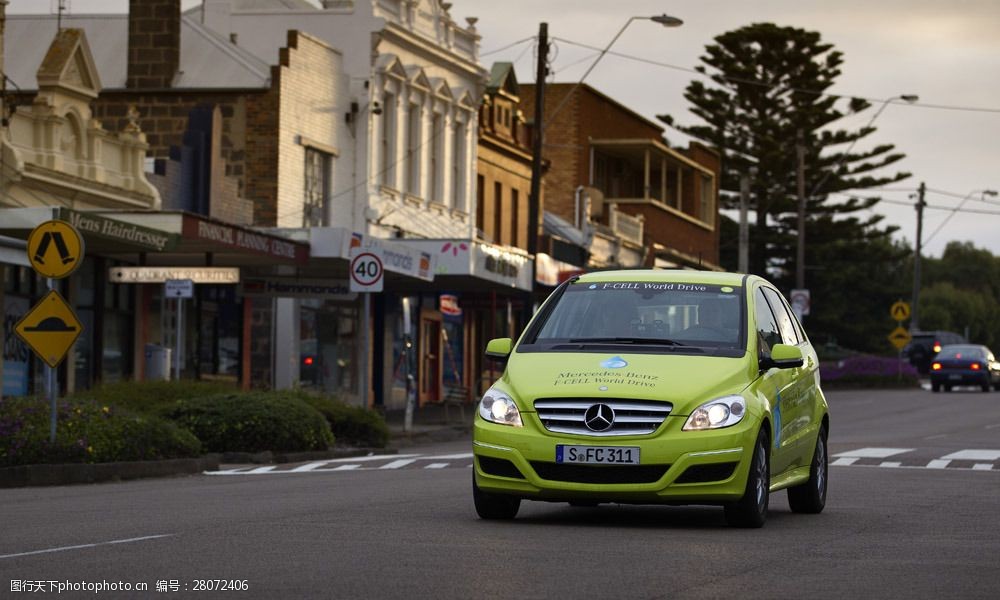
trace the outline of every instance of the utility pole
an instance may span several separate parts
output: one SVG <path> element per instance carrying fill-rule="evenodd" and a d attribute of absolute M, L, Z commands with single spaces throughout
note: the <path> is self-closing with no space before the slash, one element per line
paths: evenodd
<path fill-rule="evenodd" d="M 748 209 L 750 190 L 750 176 L 746 173 L 742 173 L 740 180 L 740 191 L 738 253 L 738 272 L 743 273 L 749 273 L 748 256 Z"/>
<path fill-rule="evenodd" d="M 924 182 L 921 182 L 918 191 L 918 200 L 915 207 L 917 212 L 917 225 L 915 245 L 914 264 L 914 273 L 913 288 L 911 306 L 911 317 L 910 324 L 911 332 L 919 330 L 919 296 L 921 285 L 921 256 L 922 234 L 923 210 L 926 205 L 925 200 L 925 195 L 926 187 Z"/>
<path fill-rule="evenodd" d="M 528 252 L 537 263 L 540 211 L 540 193 L 543 152 L 545 81 L 547 74 L 547 60 L 549 48 L 547 23 L 543 22 L 539 26 L 535 96 L 535 112 L 532 130 L 532 170 L 528 209 Z M 531 285 L 532 290 L 527 293 L 524 311 L 524 326 L 532 316 L 533 294 L 535 279 L 533 275 Z"/>
<path fill-rule="evenodd" d="M 796 289 L 805 289 L 805 222 L 806 206 L 805 183 L 805 148 L 803 138 L 803 131 L 800 127 L 797 131 L 796 139 L 797 167 L 798 222 L 796 277 Z"/>

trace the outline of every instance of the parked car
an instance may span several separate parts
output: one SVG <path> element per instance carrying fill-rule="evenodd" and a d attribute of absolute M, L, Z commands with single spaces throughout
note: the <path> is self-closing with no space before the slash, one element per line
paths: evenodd
<path fill-rule="evenodd" d="M 912 334 L 912 339 L 903 350 L 903 355 L 917 369 L 920 374 L 925 375 L 929 373 L 932 359 L 946 345 L 968 343 L 964 336 L 950 331 L 919 331 Z"/>
<path fill-rule="evenodd" d="M 990 391 L 991 386 L 1000 391 L 1000 363 L 986 346 L 964 344 L 943 346 L 932 362 L 930 372 L 932 391 L 937 392 L 943 387 L 945 391 L 950 391 L 954 385 L 971 385 L 978 386 L 985 392 Z"/>
<path fill-rule="evenodd" d="M 733 526 L 761 527 L 766 519 L 770 492 L 787 488 L 789 504 L 793 512 L 818 513 L 824 509 L 827 490 L 828 407 L 819 385 L 817 355 L 784 297 L 765 279 L 748 275 L 684 271 L 640 270 L 592 273 L 573 277 L 555 289 L 516 343 L 509 338 L 491 340 L 486 355 L 507 362 L 503 374 L 481 398 L 474 424 L 473 500 L 481 519 L 513 519 L 523 499 L 590 505 L 605 503 L 718 504 L 724 507 L 727 521 Z"/>

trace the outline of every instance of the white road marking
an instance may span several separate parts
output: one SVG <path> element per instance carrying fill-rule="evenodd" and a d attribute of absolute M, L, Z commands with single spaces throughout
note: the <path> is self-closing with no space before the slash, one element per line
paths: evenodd
<path fill-rule="evenodd" d="M 85 544 L 53 548 L 12 554 L 0 555 L 0 559 L 4 559 L 64 551 L 95 547 L 105 545 L 121 544 L 175 536 L 177 534 L 161 534 L 157 535 L 146 536 Z"/>
<path fill-rule="evenodd" d="M 915 449 L 909 448 L 891 448 L 868 447 L 844 452 L 832 455 L 835 457 L 874 458 L 884 458 L 913 451 Z"/>
<path fill-rule="evenodd" d="M 423 468 L 428 469 L 441 469 L 446 468 L 448 467 L 450 463 L 432 463 L 427 465 Z"/>
<path fill-rule="evenodd" d="M 974 470 L 992 470 L 993 466 L 991 463 L 975 463 L 972 468 Z"/>
<path fill-rule="evenodd" d="M 308 472 L 327 465 L 330 461 L 320 461 L 298 466 L 290 470 L 293 472 Z"/>
<path fill-rule="evenodd" d="M 991 429 L 1000 428 L 1000 423 L 997 424 L 989 425 L 984 428 L 986 429 Z"/>
<path fill-rule="evenodd" d="M 381 466 L 380 469 L 398 469 L 402 467 L 410 464 L 416 462 L 416 459 L 404 459 L 402 460 L 396 460 Z"/>
<path fill-rule="evenodd" d="M 833 466 L 847 466 L 851 465 L 857 461 L 860 457 L 841 457 L 829 464 Z"/>
<path fill-rule="evenodd" d="M 252 469 L 245 472 L 249 474 L 254 474 L 267 473 L 273 471 L 276 467 L 276 465 L 272 465 L 268 466 L 265 466 Z"/>
<path fill-rule="evenodd" d="M 341 465 L 329 470 L 332 471 L 340 471 L 355 470 L 361 467 L 361 465 L 355 464 L 347 464 L 345 465 Z"/>
<path fill-rule="evenodd" d="M 381 455 L 369 455 L 361 457 L 353 457 L 338 459 L 332 459 L 324 462 L 331 463 L 344 463 L 367 462 L 390 459 L 389 458 L 399 459 L 401 458 L 420 457 L 420 454 L 383 454 Z"/>
<path fill-rule="evenodd" d="M 426 459 L 433 460 L 433 459 L 442 460 L 457 460 L 471 458 L 474 456 L 472 453 L 458 453 L 460 454 L 443 455 L 439 455 L 426 457 Z"/>
<path fill-rule="evenodd" d="M 922 439 L 928 440 L 937 439 L 947 437 L 947 434 L 940 434 L 936 435 L 928 436 Z"/>
<path fill-rule="evenodd" d="M 901 462 L 887 461 L 883 462 L 878 465 L 882 467 L 893 468 L 897 468 L 901 466 L 902 464 Z"/>
<path fill-rule="evenodd" d="M 1000 459 L 1000 450 L 986 449 L 966 449 L 942 457 L 943 459 L 962 460 L 996 461 Z"/>
<path fill-rule="evenodd" d="M 932 460 L 927 464 L 925 468 L 932 469 L 942 469 L 947 468 L 951 461 L 942 459 L 935 459 L 937 460 Z"/>

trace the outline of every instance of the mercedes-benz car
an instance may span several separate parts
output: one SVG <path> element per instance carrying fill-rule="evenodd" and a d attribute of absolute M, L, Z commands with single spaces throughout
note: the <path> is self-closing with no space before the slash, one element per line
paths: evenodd
<path fill-rule="evenodd" d="M 608 503 L 723 505 L 728 524 L 744 527 L 761 527 L 766 520 L 770 493 L 786 488 L 792 511 L 818 514 L 825 507 L 828 481 L 827 437 L 829 432 L 828 407 L 820 386 L 817 356 L 802 327 L 777 289 L 761 277 L 737 274 L 685 271 L 638 270 L 597 272 L 573 277 L 558 287 L 543 304 L 516 343 L 508 337 L 488 342 L 487 356 L 506 363 L 501 377 L 482 395 L 474 424 L 473 501 L 481 519 L 514 519 L 523 500 L 563 502 L 582 507 Z"/>

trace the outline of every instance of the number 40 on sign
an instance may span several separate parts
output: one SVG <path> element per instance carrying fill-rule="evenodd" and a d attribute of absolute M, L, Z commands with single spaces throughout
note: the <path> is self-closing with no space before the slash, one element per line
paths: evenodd
<path fill-rule="evenodd" d="M 350 291 L 355 292 L 379 292 L 383 291 L 384 271 L 381 249 L 371 248 L 351 248 L 350 278 Z"/>

